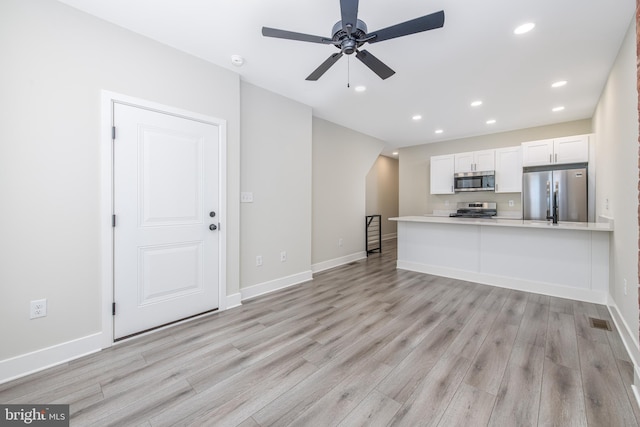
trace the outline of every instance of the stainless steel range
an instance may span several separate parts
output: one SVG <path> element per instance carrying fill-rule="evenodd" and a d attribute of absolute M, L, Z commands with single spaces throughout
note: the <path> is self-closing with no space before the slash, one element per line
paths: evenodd
<path fill-rule="evenodd" d="M 497 204 L 493 202 L 459 202 L 457 205 L 457 211 L 448 215 L 451 217 L 474 218 L 489 218 L 493 217 L 497 215 Z"/>

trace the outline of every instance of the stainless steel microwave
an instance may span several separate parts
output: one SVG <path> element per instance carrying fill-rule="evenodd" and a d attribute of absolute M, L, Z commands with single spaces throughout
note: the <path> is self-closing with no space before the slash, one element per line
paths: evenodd
<path fill-rule="evenodd" d="M 455 192 L 489 191 L 495 191 L 495 171 L 480 171 L 476 172 L 454 173 L 454 186 Z"/>

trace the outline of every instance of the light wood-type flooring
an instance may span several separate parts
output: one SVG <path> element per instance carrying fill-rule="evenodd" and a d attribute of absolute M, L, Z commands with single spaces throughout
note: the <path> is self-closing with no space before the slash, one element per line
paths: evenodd
<path fill-rule="evenodd" d="M 184 426 L 364 426 L 636 426 L 640 415 L 631 391 L 633 368 L 617 332 L 591 328 L 588 317 L 610 320 L 607 307 L 399 270 L 395 268 L 395 241 L 384 242 L 383 253 L 316 275 L 315 280 L 248 301 L 244 305 L 121 343 L 101 352 L 0 386 L 0 403 L 70 403 L 73 426 Z"/>

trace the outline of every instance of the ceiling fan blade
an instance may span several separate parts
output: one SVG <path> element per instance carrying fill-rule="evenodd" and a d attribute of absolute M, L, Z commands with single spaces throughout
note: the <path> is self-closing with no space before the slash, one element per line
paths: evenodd
<path fill-rule="evenodd" d="M 344 55 L 341 53 L 334 53 L 309 75 L 305 80 L 312 81 L 316 81 L 336 62 Z"/>
<path fill-rule="evenodd" d="M 359 0 L 340 0 L 342 25 L 344 30 L 350 35 L 351 34 L 351 30 L 356 28 Z"/>
<path fill-rule="evenodd" d="M 435 13 L 421 17 L 385 28 L 368 34 L 368 36 L 373 36 L 375 37 L 368 42 L 373 43 L 421 32 L 443 27 L 445 19 L 444 11 L 440 11 Z"/>
<path fill-rule="evenodd" d="M 388 78 L 392 76 L 395 72 L 372 54 L 365 50 L 357 51 L 356 57 L 375 73 L 383 80 Z"/>
<path fill-rule="evenodd" d="M 300 33 L 283 30 L 267 27 L 262 27 L 262 35 L 266 37 L 271 37 L 278 38 L 301 41 L 317 43 L 326 44 L 333 44 L 333 40 L 324 37 Z"/>

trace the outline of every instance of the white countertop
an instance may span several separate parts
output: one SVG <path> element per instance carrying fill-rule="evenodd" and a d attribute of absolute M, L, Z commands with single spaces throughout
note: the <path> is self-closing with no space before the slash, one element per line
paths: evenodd
<path fill-rule="evenodd" d="M 595 223 L 591 222 L 587 223 L 583 222 L 561 222 L 552 225 L 551 221 L 536 221 L 517 219 L 508 219 L 500 218 L 496 219 L 490 218 L 466 218 L 430 215 L 422 216 L 409 216 L 389 218 L 390 221 L 424 223 L 450 224 L 467 225 L 494 226 L 505 227 L 530 228 L 558 229 L 582 231 L 602 231 L 609 232 L 613 231 L 613 226 L 612 222 L 599 222 Z"/>

